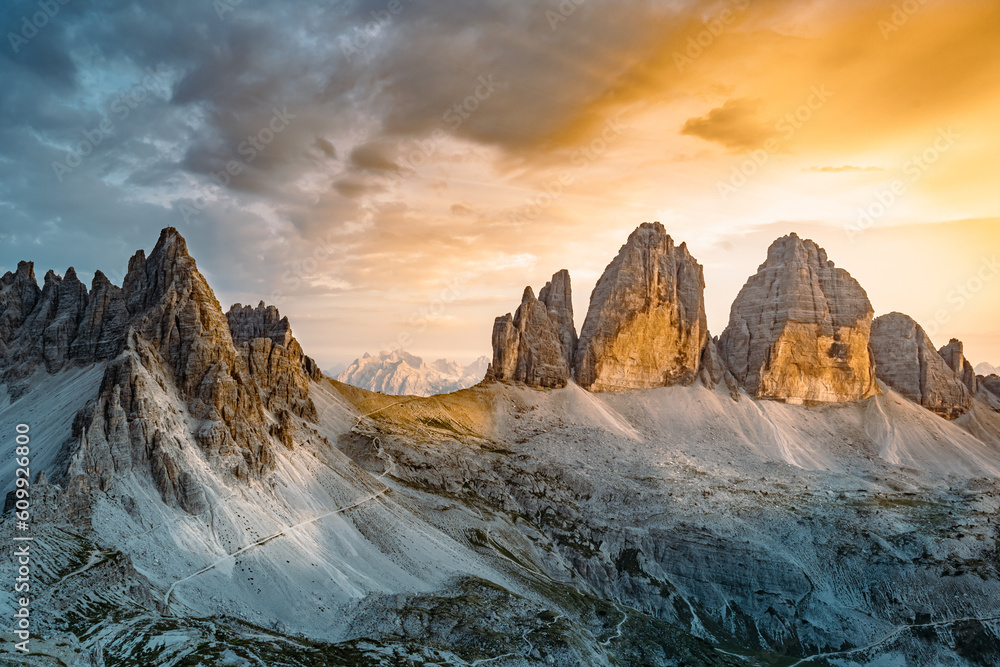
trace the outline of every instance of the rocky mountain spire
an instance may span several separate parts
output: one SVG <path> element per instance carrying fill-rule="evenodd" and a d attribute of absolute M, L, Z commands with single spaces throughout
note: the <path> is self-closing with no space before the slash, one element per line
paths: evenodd
<path fill-rule="evenodd" d="M 23 261 L 18 263 L 16 272 L 7 272 L 0 279 L 0 356 L 13 341 L 20 328 L 33 310 L 41 295 L 34 273 L 32 262 Z"/>
<path fill-rule="evenodd" d="M 566 386 L 570 378 L 571 368 L 568 361 L 572 352 L 564 346 L 571 345 L 576 336 L 572 321 L 571 304 L 567 315 L 567 304 L 571 299 L 568 273 L 564 271 L 556 274 L 543 291 L 548 303 L 538 300 L 529 286 L 525 288 L 520 305 L 513 316 L 509 313 L 495 320 L 492 339 L 494 354 L 493 361 L 487 373 L 487 380 L 518 382 L 533 386 L 550 388 Z"/>
<path fill-rule="evenodd" d="M 122 289 L 116 286 L 100 271 L 96 271 L 88 298 L 87 307 L 80 322 L 77 334 L 70 348 L 70 358 L 82 361 L 103 361 L 117 356 L 124 340 L 128 317 L 128 313 Z"/>
<path fill-rule="evenodd" d="M 578 337 L 575 326 L 572 301 L 572 293 L 570 276 L 568 270 L 563 269 L 554 274 L 551 279 L 539 292 L 538 300 L 547 308 L 550 318 L 555 322 L 568 368 L 572 368 L 578 341 Z"/>
<path fill-rule="evenodd" d="M 903 396 L 949 420 L 959 417 L 971 409 L 973 396 L 960 378 L 935 349 L 924 329 L 907 315 L 900 313 L 890 313 L 876 319 L 873 323 L 871 345 L 876 364 L 878 378 Z"/>
<path fill-rule="evenodd" d="M 21 261 L 15 274 L 7 273 L 0 281 L 0 367 L 7 366 L 2 376 L 11 386 L 15 396 L 22 390 L 20 383 L 42 366 L 49 372 L 59 371 L 68 361 L 70 348 L 77 335 L 78 327 L 88 303 L 88 291 L 78 278 L 74 269 L 70 267 L 63 278 L 50 269 L 45 275 L 43 288 L 38 288 L 31 263 Z M 5 357 L 10 363 L 3 363 Z"/>
<path fill-rule="evenodd" d="M 692 383 L 698 375 L 701 357 L 708 339 L 707 323 L 704 302 L 704 280 L 702 267 L 690 254 L 685 243 L 677 247 L 660 223 L 644 223 L 633 232 L 614 260 L 610 263 L 593 291 L 587 316 L 581 332 L 575 360 L 576 381 L 583 387 L 593 391 L 613 391 Z"/>
<path fill-rule="evenodd" d="M 141 249 L 131 259 L 122 289 L 97 271 L 89 295 L 71 268 L 63 279 L 50 272 L 41 291 L 35 286 L 30 263 L 0 279 L 0 326 L 5 324 L 19 351 L 33 351 L 51 372 L 68 363 L 107 362 L 98 398 L 75 417 L 68 469 L 60 476 L 71 488 L 109 488 L 116 476 L 145 469 L 165 501 L 196 514 L 204 509 L 206 500 L 184 450 L 195 444 L 210 465 L 239 479 L 259 478 L 275 463 L 276 446 L 294 446 L 295 419 L 316 420 L 316 410 L 309 396 L 309 382 L 321 376 L 315 363 L 303 354 L 287 322 L 273 307 L 235 308 L 230 322 L 187 249 L 186 241 L 175 229 L 166 228 L 148 257 Z M 32 365 L 23 361 L 14 367 L 32 373 Z"/>
<path fill-rule="evenodd" d="M 953 371 L 958 374 L 961 380 L 974 397 L 978 391 L 978 383 L 976 373 L 972 365 L 964 355 L 964 344 L 959 340 L 954 338 L 950 340 L 949 344 L 941 348 L 938 352 Z"/>
<path fill-rule="evenodd" d="M 53 372 L 61 368 L 67 361 L 70 346 L 75 338 L 79 323 L 87 306 L 88 298 L 87 289 L 79 280 L 74 270 L 71 266 L 62 279 L 53 271 L 48 271 L 45 276 L 41 295 L 31 314 L 24 322 L 22 333 L 25 344 L 22 348 L 22 354 L 28 354 L 43 361 L 47 370 Z"/>
<path fill-rule="evenodd" d="M 873 361 L 869 352 L 869 338 L 874 311 L 865 291 L 846 271 L 835 267 L 824 250 L 812 241 L 791 234 L 774 242 L 765 261 L 743 287 L 732 307 L 729 324 L 720 337 L 719 347 L 727 366 L 744 389 L 755 398 L 785 400 L 791 402 L 838 402 L 858 400 L 874 395 L 877 391 Z"/>

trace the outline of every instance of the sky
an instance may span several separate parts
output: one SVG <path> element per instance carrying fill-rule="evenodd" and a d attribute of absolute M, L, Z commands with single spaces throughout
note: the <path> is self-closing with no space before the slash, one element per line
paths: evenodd
<path fill-rule="evenodd" d="M 400 348 L 425 357 L 468 361 L 489 353 L 493 318 L 516 309 L 525 284 L 537 289 L 563 267 L 572 274 L 577 325 L 582 324 L 592 287 L 630 232 L 643 221 L 658 221 L 704 265 L 710 330 L 721 334 L 733 300 L 774 239 L 793 231 L 816 241 L 865 287 L 878 314 L 899 310 L 916 318 L 939 346 L 957 336 L 972 361 L 1000 364 L 1000 191 L 995 161 L 1000 152 L 1000 7 L 995 1 L 721 0 L 711 2 L 623 0 L 389 0 L 352 1 L 198 0 L 143 4 L 106 0 L 6 0 L 0 17 L 0 272 L 32 259 L 38 275 L 72 266 L 86 282 L 100 269 L 119 285 L 133 251 L 152 248 L 161 227 L 179 229 L 223 306 L 266 300 L 287 315 L 304 349 L 326 369 L 370 352 Z"/>

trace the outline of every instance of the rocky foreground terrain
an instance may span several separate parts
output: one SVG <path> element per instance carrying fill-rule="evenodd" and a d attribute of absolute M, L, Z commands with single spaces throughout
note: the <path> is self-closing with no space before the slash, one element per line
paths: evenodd
<path fill-rule="evenodd" d="M 27 531 L 17 525 L 15 495 L 7 494 L 0 571 L 9 583 L 17 577 L 12 535 L 31 535 L 31 655 L 16 650 L 17 635 L 2 634 L 0 665 L 302 665 L 1000 665 L 1000 377 L 971 374 L 959 340 L 937 349 L 919 325 L 898 312 L 876 319 L 863 289 L 812 242 L 791 236 L 778 240 L 734 304 L 729 325 L 718 339 L 706 330 L 701 266 L 657 224 L 645 224 L 630 237 L 598 283 L 580 335 L 573 325 L 570 276 L 559 271 L 537 296 L 528 288 L 515 312 L 496 319 L 493 362 L 480 385 L 440 397 L 387 396 L 325 378 L 294 338 L 289 321 L 265 304 L 222 309 L 176 230 L 164 230 L 150 255 L 138 251 L 120 288 L 98 273 L 88 290 L 71 269 L 38 285 L 30 262 L 0 278 L 0 434 L 8 444 L 25 424 L 30 441 L 31 505 Z M 4 455 L 0 467 L 4 494 L 14 490 L 16 457 Z M 0 614 L 11 620 L 21 606 L 11 594 L 0 597 Z"/>

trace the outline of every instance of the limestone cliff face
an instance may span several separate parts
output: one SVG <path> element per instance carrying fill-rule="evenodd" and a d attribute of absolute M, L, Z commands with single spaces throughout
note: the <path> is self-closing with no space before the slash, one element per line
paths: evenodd
<path fill-rule="evenodd" d="M 938 351 L 947 364 L 960 378 L 963 383 L 969 391 L 971 395 L 975 396 L 978 392 L 978 383 L 976 373 L 972 365 L 964 355 L 964 345 L 959 339 L 951 339 L 948 345 L 944 346 Z"/>
<path fill-rule="evenodd" d="M 21 262 L 16 272 L 0 277 L 0 369 L 7 384 L 15 388 L 41 369 L 53 373 L 69 365 L 107 364 L 98 397 L 75 417 L 71 441 L 66 446 L 67 469 L 58 475 L 66 488 L 110 488 L 116 475 L 147 473 L 165 501 L 197 514 L 206 504 L 188 443 L 194 443 L 210 466 L 239 479 L 263 477 L 274 464 L 277 446 L 293 447 L 294 420 L 315 421 L 317 411 L 309 395 L 309 382 L 322 377 L 316 364 L 303 353 L 286 319 L 263 303 L 255 309 L 238 305 L 226 316 L 176 229 L 164 229 L 148 258 L 141 249 L 130 260 L 128 273 L 120 289 L 97 271 L 89 293 L 71 267 L 62 278 L 50 270 L 39 290 L 30 263 Z"/>
<path fill-rule="evenodd" d="M 571 367 L 569 363 L 576 337 L 572 318 L 571 291 L 568 272 L 563 271 L 556 274 L 542 291 L 543 300 L 537 299 L 529 286 L 525 289 L 520 306 L 513 315 L 509 313 L 496 319 L 492 337 L 494 353 L 493 361 L 487 373 L 487 380 L 517 382 L 538 387 L 552 388 L 565 386 L 571 377 Z"/>
<path fill-rule="evenodd" d="M 32 312 L 41 295 L 33 270 L 33 263 L 23 261 L 18 264 L 16 272 L 8 272 L 0 278 L 0 346 L 0 353 L 5 354 L 10 345 L 15 339 L 25 321 Z"/>
<path fill-rule="evenodd" d="M 971 410 L 973 396 L 958 374 L 954 372 L 936 350 L 924 330 L 910 317 L 900 313 L 891 313 L 875 319 L 872 329 L 872 348 L 876 363 L 877 377 L 903 396 L 951 421 Z"/>
<path fill-rule="evenodd" d="M 590 391 L 619 391 L 691 383 L 698 377 L 702 354 L 708 340 L 707 323 L 704 304 L 704 280 L 702 268 L 690 254 L 685 244 L 676 247 L 660 223 L 645 223 L 634 231 L 604 273 L 593 291 L 587 316 L 581 332 L 575 360 L 576 382 Z"/>
<path fill-rule="evenodd" d="M 262 391 L 265 406 L 272 411 L 286 409 L 303 418 L 314 422 L 317 418 L 316 408 L 309 396 L 309 380 L 318 380 L 323 376 L 315 361 L 305 355 L 300 345 L 293 336 L 287 317 L 281 317 L 277 309 L 260 302 L 256 309 L 236 303 L 226 315 L 235 345 L 246 361 L 251 375 Z"/>
<path fill-rule="evenodd" d="M 129 316 L 122 289 L 112 284 L 101 271 L 97 271 L 93 279 L 86 309 L 80 322 L 77 334 L 70 348 L 70 358 L 81 361 L 103 361 L 117 356 L 124 340 Z"/>
<path fill-rule="evenodd" d="M 793 234 L 776 241 L 769 249 L 767 259 L 743 287 L 732 307 L 729 324 L 720 337 L 720 350 L 727 366 L 744 389 L 755 398 L 784 400 L 790 402 L 846 402 L 870 397 L 877 392 L 873 362 L 869 349 L 869 339 L 874 311 L 865 291 L 845 270 L 836 268 L 817 244 Z"/>
<path fill-rule="evenodd" d="M 38 288 L 31 262 L 20 262 L 16 273 L 8 273 L 0 279 L 0 366 L 4 381 L 13 386 L 15 395 L 22 387 L 18 383 L 42 367 L 49 372 L 54 372 L 71 363 L 89 363 L 111 359 L 119 353 L 124 340 L 129 316 L 121 289 L 112 285 L 100 270 L 96 274 L 89 294 L 71 266 L 62 278 L 53 271 L 46 272 L 43 289 Z"/>
<path fill-rule="evenodd" d="M 726 366 L 719 350 L 717 338 L 710 338 L 707 342 L 701 358 L 700 378 L 704 386 L 713 389 L 724 382 L 734 400 L 739 400 L 739 386 L 734 377 Z"/>
<path fill-rule="evenodd" d="M 88 293 L 71 266 L 63 278 L 52 271 L 46 272 L 43 288 L 39 289 L 35 281 L 32 263 L 21 262 L 15 274 L 7 273 L 0 281 L 0 352 L 7 361 L 8 368 L 3 378 L 9 382 L 25 378 L 41 366 L 50 372 L 56 372 L 68 362 L 70 348 L 76 337 L 79 324 L 88 305 Z"/>

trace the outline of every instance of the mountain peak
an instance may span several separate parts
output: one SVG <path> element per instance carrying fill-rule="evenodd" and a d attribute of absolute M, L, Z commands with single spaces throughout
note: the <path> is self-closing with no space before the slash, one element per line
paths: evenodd
<path fill-rule="evenodd" d="M 571 364 L 576 342 L 576 333 L 573 325 L 569 275 L 566 271 L 555 274 L 540 292 L 541 299 L 536 299 L 532 287 L 526 286 L 521 303 L 513 315 L 507 314 L 495 320 L 492 338 L 494 354 L 489 377 L 493 380 L 512 381 L 540 387 L 561 387 L 567 384 L 571 376 Z"/>
<path fill-rule="evenodd" d="M 770 247 L 765 261 L 743 287 L 732 306 L 729 324 L 720 338 L 719 347 L 726 363 L 740 384 L 754 397 L 790 401 L 841 402 L 866 398 L 877 392 L 874 369 L 868 346 L 874 310 L 863 288 L 847 271 L 835 268 L 824 250 L 813 241 L 791 234 L 775 241 Z"/>
<path fill-rule="evenodd" d="M 240 344 L 258 338 L 269 338 L 278 344 L 287 347 L 293 338 L 290 324 L 287 317 L 282 317 L 276 307 L 267 305 L 261 300 L 257 307 L 245 306 L 239 303 L 234 304 L 227 314 L 230 330 L 235 344 Z"/>
<path fill-rule="evenodd" d="M 187 253 L 187 246 L 186 241 L 176 228 L 168 226 L 161 230 L 157 243 L 154 247 L 154 251 L 162 246 L 177 245 L 181 251 Z"/>
<path fill-rule="evenodd" d="M 29 261 L 19 261 L 15 272 L 8 272 L 0 278 L 0 290 L 16 282 L 21 284 L 32 283 L 37 287 L 37 282 L 34 272 L 34 263 Z"/>
<path fill-rule="evenodd" d="M 697 378 L 701 358 L 708 336 L 704 296 L 705 285 L 702 268 L 684 245 L 678 248 L 659 222 L 641 224 L 630 236 L 613 261 L 608 265 L 593 291 L 587 315 L 580 335 L 575 361 L 576 380 L 582 387 L 595 391 L 615 391 L 691 383 Z"/>

